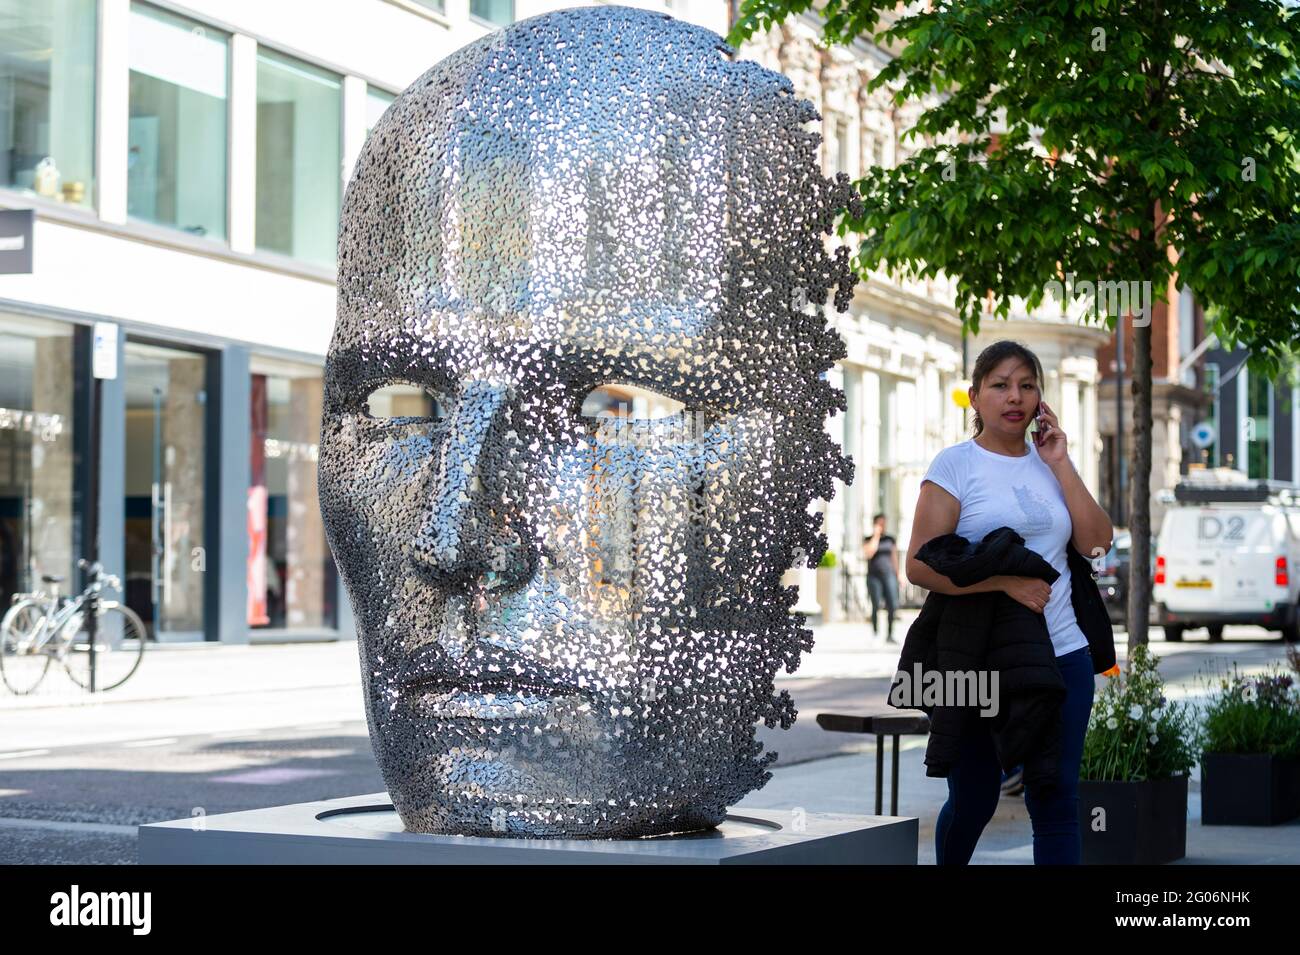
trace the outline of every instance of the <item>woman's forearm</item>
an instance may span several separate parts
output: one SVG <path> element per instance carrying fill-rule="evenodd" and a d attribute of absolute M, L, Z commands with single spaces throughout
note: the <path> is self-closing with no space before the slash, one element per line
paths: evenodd
<path fill-rule="evenodd" d="M 1065 498 L 1073 529 L 1072 538 L 1076 548 L 1083 556 L 1094 560 L 1107 552 L 1113 541 L 1114 530 L 1108 514 L 1102 509 L 1084 483 L 1070 459 L 1066 457 L 1063 462 L 1051 468 L 1057 478 Z"/>
<path fill-rule="evenodd" d="M 1004 576 L 994 576 L 968 586 L 962 587 L 957 586 L 947 576 L 940 574 L 922 562 L 914 560 L 908 560 L 908 578 L 911 583 L 929 590 L 948 595 L 960 595 L 1004 590 Z"/>

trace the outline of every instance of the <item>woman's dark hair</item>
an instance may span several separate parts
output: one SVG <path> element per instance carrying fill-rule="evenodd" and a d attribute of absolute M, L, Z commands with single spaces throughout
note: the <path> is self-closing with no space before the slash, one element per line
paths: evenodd
<path fill-rule="evenodd" d="M 1039 359 L 1028 347 L 1014 340 L 999 340 L 989 345 L 982 350 L 977 358 L 972 375 L 972 388 L 977 394 L 985 376 L 1006 359 L 1010 357 L 1017 357 L 1032 368 L 1041 394 L 1044 381 L 1044 373 Z M 978 411 L 974 411 L 974 436 L 982 434 L 983 422 Z"/>

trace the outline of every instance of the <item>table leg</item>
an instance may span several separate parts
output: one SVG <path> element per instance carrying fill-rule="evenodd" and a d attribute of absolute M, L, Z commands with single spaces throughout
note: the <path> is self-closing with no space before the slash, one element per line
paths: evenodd
<path fill-rule="evenodd" d="M 876 734 L 876 768 L 875 815 L 882 815 L 883 801 L 884 734 Z"/>
<path fill-rule="evenodd" d="M 891 815 L 898 816 L 899 765 L 899 746 L 900 738 L 898 734 L 892 736 L 892 768 L 891 791 Z"/>

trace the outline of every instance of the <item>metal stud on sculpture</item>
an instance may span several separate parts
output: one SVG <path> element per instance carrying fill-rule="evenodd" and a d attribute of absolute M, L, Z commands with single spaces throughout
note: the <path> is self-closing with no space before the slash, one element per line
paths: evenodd
<path fill-rule="evenodd" d="M 788 693 L 773 694 L 777 668 L 793 671 L 813 640 L 781 575 L 798 561 L 815 566 L 827 544 L 810 501 L 833 495 L 833 478 L 851 481 L 852 465 L 823 429 L 845 398 L 824 376 L 846 349 L 822 310 L 830 292 L 844 311 L 855 281 L 845 248 L 826 252 L 836 210 L 856 200 L 845 176 L 829 181 L 818 170 L 814 107 L 794 97 L 789 80 L 752 62 L 733 62 L 717 34 L 646 10 L 607 6 L 558 11 L 519 22 L 443 59 L 396 99 L 370 134 L 346 192 L 339 235 L 337 322 L 327 361 L 318 486 L 327 535 L 356 615 L 369 735 L 385 784 L 408 831 L 494 836 L 629 837 L 695 830 L 720 824 L 728 807 L 771 778 L 755 724 L 790 726 L 796 715 Z"/>

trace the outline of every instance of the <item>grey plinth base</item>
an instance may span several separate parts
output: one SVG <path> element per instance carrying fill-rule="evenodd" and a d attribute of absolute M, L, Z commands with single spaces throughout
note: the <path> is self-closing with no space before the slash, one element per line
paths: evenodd
<path fill-rule="evenodd" d="M 918 826 L 917 818 L 806 813 L 796 827 L 789 811 L 733 809 L 722 826 L 703 834 L 624 840 L 536 840 L 433 835 L 406 833 L 385 792 L 337 799 L 140 825 L 137 857 L 141 864 L 816 864 L 917 864 Z"/>

